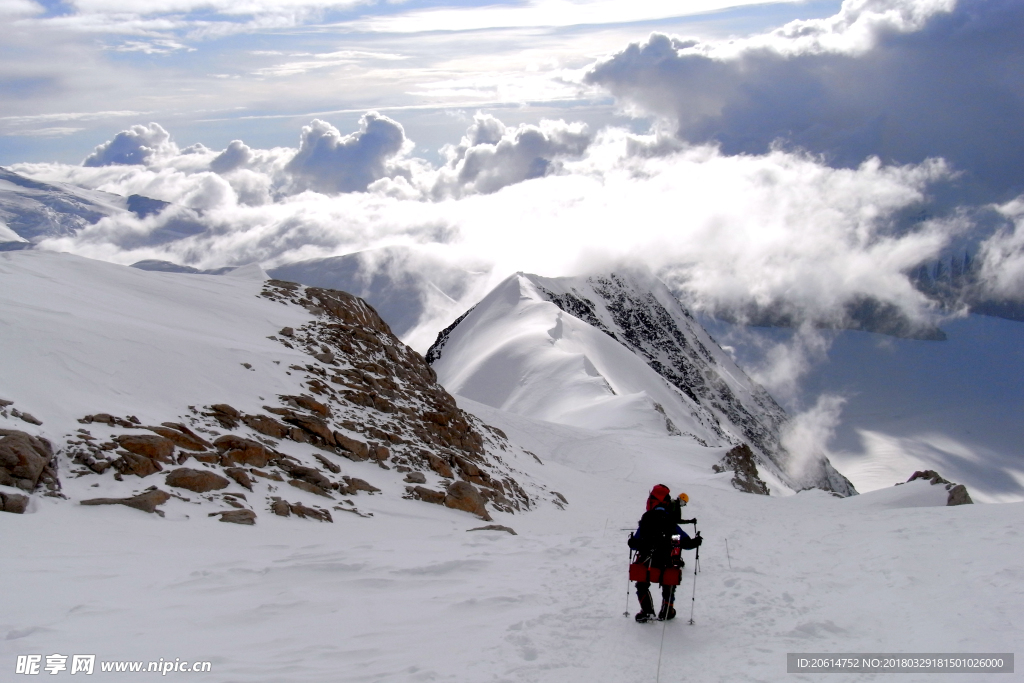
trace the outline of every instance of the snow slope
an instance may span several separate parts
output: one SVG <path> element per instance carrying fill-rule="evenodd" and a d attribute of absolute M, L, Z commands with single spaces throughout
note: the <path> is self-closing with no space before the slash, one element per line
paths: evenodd
<path fill-rule="evenodd" d="M 271 519 L 252 528 L 199 519 L 171 521 L 122 508 L 75 510 L 46 499 L 34 515 L 0 515 L 6 551 L 5 581 L 20 588 L 7 598 L 0 619 L 0 665 L 12 671 L 16 654 L 93 653 L 101 660 L 211 660 L 210 681 L 463 681 L 628 683 L 655 680 L 662 625 L 638 625 L 626 616 L 626 530 L 635 524 L 650 485 L 660 481 L 691 494 L 689 510 L 705 536 L 699 577 L 687 572 L 680 593 L 683 618 L 666 624 L 661 681 L 813 681 L 820 676 L 785 674 L 786 652 L 1012 652 L 1021 639 L 1024 592 L 1020 562 L 1021 504 L 920 507 L 930 488 L 922 482 L 842 500 L 814 491 L 785 498 L 741 494 L 678 451 L 704 449 L 677 439 L 641 433 L 596 431 L 540 422 L 465 401 L 461 404 L 534 450 L 543 462 L 523 465 L 569 498 L 565 511 L 550 507 L 525 515 L 495 515 L 519 533 L 465 531 L 472 526 L 441 508 L 423 505 L 413 513 L 400 502 L 376 495 L 365 504 L 373 519 L 346 515 L 331 525 Z M 955 683 L 1013 680 L 1013 676 L 948 674 L 942 678 Z M 907 683 L 934 681 L 934 674 L 902 674 Z M 124 674 L 95 674 L 93 681 L 125 680 Z M 847 675 L 850 681 L 881 681 L 882 675 Z M 694 626 L 688 625 L 690 590 L 695 590 Z M 187 674 L 168 674 L 169 680 L 198 678 Z"/>
<path fill-rule="evenodd" d="M 519 273 L 507 279 L 440 335 L 426 356 L 443 384 L 454 393 L 499 409 L 547 421 L 594 429 L 624 429 L 679 436 L 709 447 L 749 443 L 776 491 L 820 485 L 848 496 L 852 489 L 826 461 L 798 473 L 779 439 L 787 416 L 764 389 L 751 380 L 655 278 L 641 273 L 588 278 L 547 278 Z"/>

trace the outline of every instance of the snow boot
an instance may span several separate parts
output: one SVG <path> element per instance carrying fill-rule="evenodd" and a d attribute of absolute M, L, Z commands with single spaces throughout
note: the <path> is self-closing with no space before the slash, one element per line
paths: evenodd
<path fill-rule="evenodd" d="M 646 623 L 655 620 L 655 614 L 652 612 L 641 611 L 635 615 L 635 619 L 637 623 Z"/>
<path fill-rule="evenodd" d="M 668 604 L 666 610 L 666 605 L 662 605 L 661 609 L 658 615 L 658 619 L 661 621 L 670 620 L 674 619 L 676 615 L 676 611 L 672 604 Z"/>

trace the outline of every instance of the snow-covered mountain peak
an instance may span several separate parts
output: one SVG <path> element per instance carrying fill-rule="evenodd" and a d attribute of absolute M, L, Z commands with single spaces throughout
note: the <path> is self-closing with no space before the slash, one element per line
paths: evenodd
<path fill-rule="evenodd" d="M 552 422 L 597 429 L 628 429 L 687 438 L 710 448 L 749 443 L 769 482 L 794 490 L 814 486 L 849 496 L 854 489 L 821 455 L 811 474 L 795 479 L 780 437 L 788 416 L 764 389 L 748 377 L 653 275 L 638 270 L 593 277 L 549 278 L 519 272 L 508 278 L 440 335 L 426 357 L 445 386 L 454 393 L 511 412 Z"/>

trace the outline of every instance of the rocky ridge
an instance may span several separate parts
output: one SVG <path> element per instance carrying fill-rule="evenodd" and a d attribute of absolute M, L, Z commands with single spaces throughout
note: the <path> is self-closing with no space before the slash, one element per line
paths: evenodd
<path fill-rule="evenodd" d="M 366 518 L 373 515 L 357 508 L 352 498 L 368 495 L 394 495 L 462 510 L 490 522 L 493 511 L 512 513 L 528 510 L 547 499 L 561 508 L 563 501 L 513 467 L 517 458 L 534 457 L 508 441 L 503 433 L 459 409 L 420 355 L 403 344 L 367 303 L 344 292 L 272 280 L 266 281 L 259 296 L 282 305 L 303 307 L 311 316 L 305 324 L 281 329 L 269 339 L 308 358 L 281 371 L 305 391 L 278 395 L 259 410 L 240 410 L 227 403 L 187 406 L 180 414 L 158 424 L 144 424 L 136 415 L 85 414 L 59 448 L 26 433 L 0 430 L 0 455 L 4 455 L 1 485 L 12 485 L 30 493 L 49 480 L 59 490 L 58 470 L 65 479 L 98 480 L 90 486 L 123 493 L 79 500 L 84 505 L 122 505 L 162 515 L 160 507 L 172 501 L 222 509 L 206 513 L 228 523 L 253 524 L 264 511 L 287 517 L 333 522 L 332 512 L 350 512 Z M 6 454 L 32 452 L 30 472 Z M 0 507 L 16 513 L 19 503 L 6 493 Z"/>

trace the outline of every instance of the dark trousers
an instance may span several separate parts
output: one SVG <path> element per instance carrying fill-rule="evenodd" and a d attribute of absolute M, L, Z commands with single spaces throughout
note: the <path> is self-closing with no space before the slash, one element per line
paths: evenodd
<path fill-rule="evenodd" d="M 655 613 L 653 602 L 650 591 L 651 582 L 647 581 L 641 581 L 636 583 L 636 592 L 642 612 L 651 614 Z M 675 586 L 671 586 L 661 585 L 662 599 L 662 612 L 666 612 L 667 608 L 673 606 L 674 600 Z"/>

